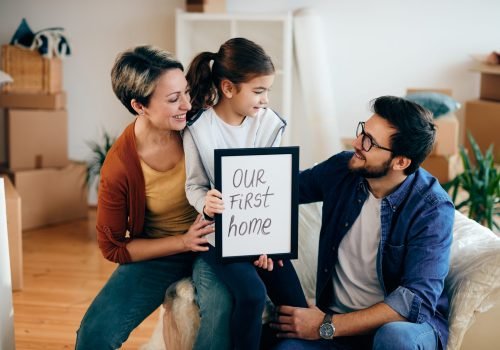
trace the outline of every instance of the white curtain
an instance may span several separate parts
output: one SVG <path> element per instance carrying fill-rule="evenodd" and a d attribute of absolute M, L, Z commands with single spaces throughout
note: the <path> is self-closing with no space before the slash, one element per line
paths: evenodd
<path fill-rule="evenodd" d="M 294 38 L 294 70 L 292 120 L 292 143 L 301 145 L 301 168 L 309 167 L 328 158 L 332 155 L 341 151 L 341 144 L 335 112 L 335 107 L 333 101 L 332 73 L 331 72 L 327 48 L 329 44 L 326 33 L 323 29 L 320 16 L 313 9 L 301 9 L 294 12 L 293 26 Z"/>

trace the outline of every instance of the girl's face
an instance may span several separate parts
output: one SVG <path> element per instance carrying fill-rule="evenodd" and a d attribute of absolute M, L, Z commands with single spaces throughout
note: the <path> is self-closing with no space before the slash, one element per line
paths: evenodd
<path fill-rule="evenodd" d="M 234 86 L 235 89 L 233 94 L 229 101 L 235 113 L 241 116 L 249 116 L 253 117 L 256 116 L 260 109 L 265 107 L 269 104 L 268 94 L 274 81 L 274 74 L 270 75 L 257 76 L 246 82 Z"/>
<path fill-rule="evenodd" d="M 144 115 L 149 118 L 150 122 L 159 129 L 166 130 L 182 130 L 186 125 L 186 114 L 191 108 L 188 85 L 183 73 L 180 69 L 169 69 L 159 79 L 155 89 L 147 107 L 143 106 Z"/>

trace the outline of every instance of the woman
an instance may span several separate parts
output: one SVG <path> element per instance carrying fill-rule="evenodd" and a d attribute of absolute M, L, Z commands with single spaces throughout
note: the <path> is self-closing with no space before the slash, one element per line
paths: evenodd
<path fill-rule="evenodd" d="M 76 349 L 118 349 L 135 328 L 162 303 L 167 288 L 180 279 L 191 275 L 196 252 L 208 250 L 204 236 L 213 231 L 213 227 L 201 218 L 187 201 L 184 188 L 186 176 L 181 131 L 186 126 L 186 114 L 191 108 L 189 92 L 182 65 L 167 52 L 150 46 L 140 46 L 119 54 L 111 73 L 113 90 L 120 101 L 137 118 L 124 131 L 110 150 L 102 167 L 98 199 L 97 218 L 98 245 L 107 259 L 120 264 L 92 303 L 82 321 L 77 337 Z M 223 349 L 228 347 L 226 336 L 216 336 L 216 332 L 228 332 L 215 322 L 223 318 L 220 313 L 230 312 L 230 299 L 225 288 L 207 282 L 210 278 L 210 270 L 199 260 L 195 273 L 202 282 L 197 288 L 211 287 L 202 294 L 207 302 L 215 303 L 216 314 L 204 314 L 195 349 Z"/>

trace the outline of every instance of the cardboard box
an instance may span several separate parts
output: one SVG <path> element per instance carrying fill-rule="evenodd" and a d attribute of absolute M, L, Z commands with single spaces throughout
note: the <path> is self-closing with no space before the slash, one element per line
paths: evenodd
<path fill-rule="evenodd" d="M 450 156 L 458 153 L 459 147 L 459 122 L 457 118 L 454 113 L 449 113 L 433 120 L 436 126 L 436 138 L 433 150 L 431 153 L 433 155 L 437 155 Z"/>
<path fill-rule="evenodd" d="M 66 92 L 60 92 L 53 94 L 38 94 L 16 93 L 0 93 L 0 107 L 7 108 L 16 108 L 39 109 L 51 109 L 49 110 L 64 109 L 66 106 Z"/>
<path fill-rule="evenodd" d="M 472 70 L 481 73 L 480 98 L 485 100 L 500 101 L 500 65 L 478 64 L 472 68 Z"/>
<path fill-rule="evenodd" d="M 408 88 L 406 93 L 409 94 L 425 92 L 432 92 L 439 93 L 450 96 L 451 98 L 452 94 L 452 89 L 442 88 Z"/>
<path fill-rule="evenodd" d="M 13 291 L 20 290 L 23 288 L 23 251 L 22 246 L 21 211 L 21 198 L 7 176 L 0 176 L 0 177 L 4 179 L 6 205 L 7 219 L 7 225 L 9 248 L 10 263 L 12 282 L 12 287 Z"/>
<path fill-rule="evenodd" d="M 7 159 L 10 169 L 14 170 L 33 169 L 48 167 L 64 167 L 68 165 L 68 129 L 67 112 L 64 110 L 38 110 L 16 109 L 9 109 L 7 115 Z"/>
<path fill-rule="evenodd" d="M 495 102 L 479 100 L 475 100 L 471 101 L 467 101 L 465 105 L 465 130 L 470 132 L 476 141 L 479 147 L 484 154 L 490 145 L 494 143 L 494 154 L 496 163 L 500 163 L 500 102 Z M 465 145 L 471 155 L 472 151 L 467 138 Z"/>
<path fill-rule="evenodd" d="M 216 13 L 222 13 L 226 12 L 226 0 L 186 0 L 186 12 L 195 12 Z"/>
<path fill-rule="evenodd" d="M 486 100 L 500 101 L 500 74 L 492 74 L 482 73 L 481 76 L 480 94 L 480 98 Z"/>
<path fill-rule="evenodd" d="M 446 183 L 454 178 L 463 171 L 463 167 L 459 153 L 449 156 L 435 155 L 431 155 L 427 157 L 420 166 L 436 177 L 440 183 Z"/>
<path fill-rule="evenodd" d="M 62 63 L 61 59 L 56 57 L 48 59 L 41 56 L 39 52 L 18 47 L 11 45 L 2 45 L 2 70 L 7 73 L 13 78 L 13 82 L 4 84 L 1 91 L 6 92 L 35 93 L 56 93 L 62 91 Z"/>
<path fill-rule="evenodd" d="M 16 189 L 22 200 L 22 229 L 26 230 L 48 225 L 87 217 L 88 210 L 87 197 L 87 190 L 84 182 L 86 173 L 86 164 L 80 163 L 72 162 L 64 168 L 60 169 L 51 168 L 19 171 L 14 171 L 10 173 Z"/>

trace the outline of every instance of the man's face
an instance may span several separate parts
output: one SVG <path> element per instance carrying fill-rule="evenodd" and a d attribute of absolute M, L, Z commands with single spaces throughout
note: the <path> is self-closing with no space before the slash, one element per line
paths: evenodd
<path fill-rule="evenodd" d="M 380 178 L 386 175 L 392 168 L 393 155 L 390 151 L 374 146 L 371 147 L 369 151 L 365 151 L 362 144 L 364 135 L 360 133 L 353 143 L 355 152 L 348 165 L 349 169 L 354 173 L 358 174 L 366 178 Z M 368 136 L 376 144 L 389 149 L 391 145 L 390 140 L 391 135 L 394 134 L 395 130 L 388 121 L 375 114 L 367 120 L 364 126 L 365 140 Z M 365 146 L 369 143 L 366 139 Z"/>

